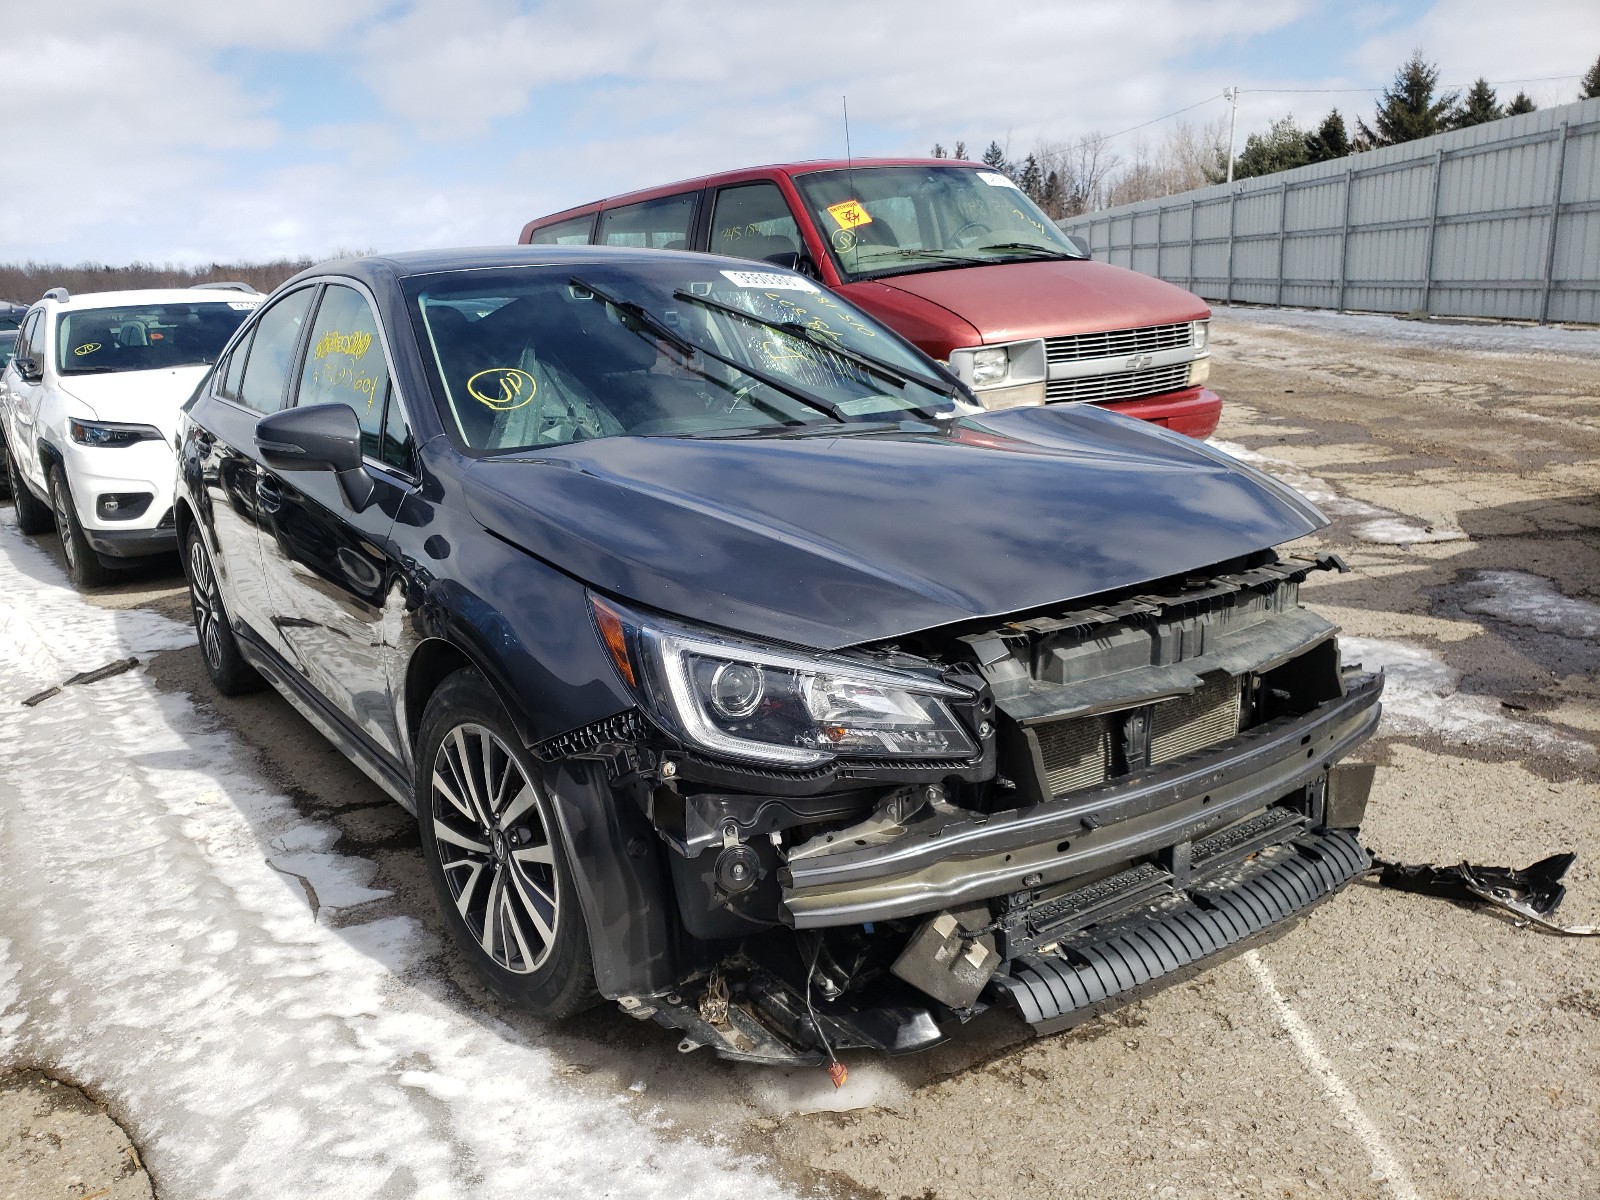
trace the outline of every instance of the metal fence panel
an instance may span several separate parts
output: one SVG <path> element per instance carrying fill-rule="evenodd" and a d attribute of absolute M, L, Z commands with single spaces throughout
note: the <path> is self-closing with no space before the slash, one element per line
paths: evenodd
<path fill-rule="evenodd" d="M 1215 301 L 1600 323 L 1600 98 L 1566 105 L 1278 174 L 1198 190 L 1063 220 L 1061 228 L 1088 239 L 1095 258 L 1161 277 Z"/>

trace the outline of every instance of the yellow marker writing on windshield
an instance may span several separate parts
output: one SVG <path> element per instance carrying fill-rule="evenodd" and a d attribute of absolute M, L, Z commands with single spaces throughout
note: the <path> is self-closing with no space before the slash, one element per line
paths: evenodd
<path fill-rule="evenodd" d="M 475 373 L 467 382 L 467 389 L 472 398 L 497 412 L 519 408 L 531 402 L 537 391 L 537 382 L 529 372 L 513 368 L 493 368 Z"/>
<path fill-rule="evenodd" d="M 871 218 L 859 201 L 851 199 L 827 207 L 827 211 L 842 229 L 852 229 L 873 222 Z"/>
<path fill-rule="evenodd" d="M 93 353 L 97 351 L 101 348 L 102 344 L 97 342 L 89 342 L 76 347 L 73 352 L 75 356 L 85 356 Z"/>

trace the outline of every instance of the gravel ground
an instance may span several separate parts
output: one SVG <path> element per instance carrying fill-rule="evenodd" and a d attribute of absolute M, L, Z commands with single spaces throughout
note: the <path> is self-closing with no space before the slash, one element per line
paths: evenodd
<path fill-rule="evenodd" d="M 1068 1034 L 1035 1041 L 998 1013 L 975 1023 L 950 1044 L 912 1060 L 852 1060 L 850 1084 L 836 1095 L 819 1072 L 766 1072 L 676 1053 L 667 1034 L 601 1009 L 554 1029 L 499 1008 L 442 949 L 409 820 L 272 694 L 225 701 L 208 692 L 195 649 L 157 652 L 130 678 L 231 747 L 229 769 L 279 798 L 293 818 L 325 831 L 309 856 L 353 861 L 366 898 L 346 911 L 330 905 L 312 924 L 355 943 L 377 923 L 403 921 L 415 945 L 374 965 L 389 980 L 383 1004 L 426 1009 L 445 1050 L 489 1037 L 547 1074 L 563 1103 L 615 1115 L 617 1138 L 664 1138 L 656 1184 L 616 1176 L 613 1195 L 669 1190 L 682 1180 L 670 1144 L 730 1165 L 725 1186 L 744 1195 L 793 1190 L 870 1197 L 1500 1197 L 1579 1198 L 1600 1195 L 1600 943 L 1542 936 L 1485 913 L 1358 884 L 1273 939 Z M 1400 859 L 1524 864 L 1554 850 L 1577 850 L 1564 918 L 1600 922 L 1600 333 L 1450 326 L 1265 310 L 1217 311 L 1213 381 L 1226 400 L 1219 444 L 1315 496 L 1335 523 L 1304 546 L 1342 553 L 1353 572 L 1315 578 L 1306 596 L 1350 635 L 1348 655 L 1389 669 L 1385 725 L 1366 756 L 1380 765 L 1366 837 L 1378 852 Z M 115 1042 L 73 1041 L 72 1024 L 15 1018 L 51 1009 L 62 972 L 39 940 L 0 955 L 0 1062 L 59 1068 L 109 1102 L 144 1153 L 161 1197 L 235 1194 L 200 1187 L 175 1109 L 207 1104 L 143 1086 Z M 466 1196 L 492 1153 L 449 1122 L 466 1099 L 435 1080 L 420 1125 Z M 174 566 L 155 566 L 93 601 L 102 608 L 185 615 Z M 287 1117 L 236 1106 L 217 1130 L 266 1156 L 253 1179 L 293 1166 L 296 1140 L 264 1138 L 261 1126 Z M 405 1195 L 402 1176 L 361 1173 L 361 1157 L 401 1152 L 352 1141 L 346 1185 L 330 1196 Z M 0 862 L 0 892 L 14 893 L 25 867 L 15 853 Z M 0 898 L 0 937 L 33 919 Z M 0 851 L 19 836 L 0 810 Z M 24 1153 L 5 1121 L 4 1160 Z M 283 894 L 302 904 L 300 883 L 281 876 Z"/>

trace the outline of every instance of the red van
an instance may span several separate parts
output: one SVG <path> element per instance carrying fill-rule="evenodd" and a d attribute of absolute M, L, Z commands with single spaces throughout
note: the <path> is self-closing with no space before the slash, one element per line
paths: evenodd
<path fill-rule="evenodd" d="M 1221 400 L 1209 390 L 1208 307 L 1199 297 L 1155 278 L 1091 260 L 1005 175 L 973 163 L 945 160 L 866 159 L 764 166 L 719 174 L 618 196 L 531 221 L 521 230 L 521 243 L 614 245 L 709 251 L 801 270 L 845 296 L 955 371 L 990 408 L 1057 402 L 1094 402 L 1202 439 L 1216 430 Z"/>

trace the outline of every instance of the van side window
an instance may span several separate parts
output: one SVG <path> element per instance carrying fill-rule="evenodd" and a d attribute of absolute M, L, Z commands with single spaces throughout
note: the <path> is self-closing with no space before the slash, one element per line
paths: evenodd
<path fill-rule="evenodd" d="M 530 238 L 530 244 L 580 245 L 589 244 L 595 221 L 594 213 L 557 223 L 534 230 Z"/>
<path fill-rule="evenodd" d="M 699 194 L 692 192 L 638 203 L 608 210 L 601 214 L 596 243 L 643 248 L 687 249 Z"/>
<path fill-rule="evenodd" d="M 713 253 L 768 262 L 792 268 L 803 249 L 796 221 L 778 186 L 770 181 L 723 188 L 717 194 L 713 214 L 709 250 Z"/>

